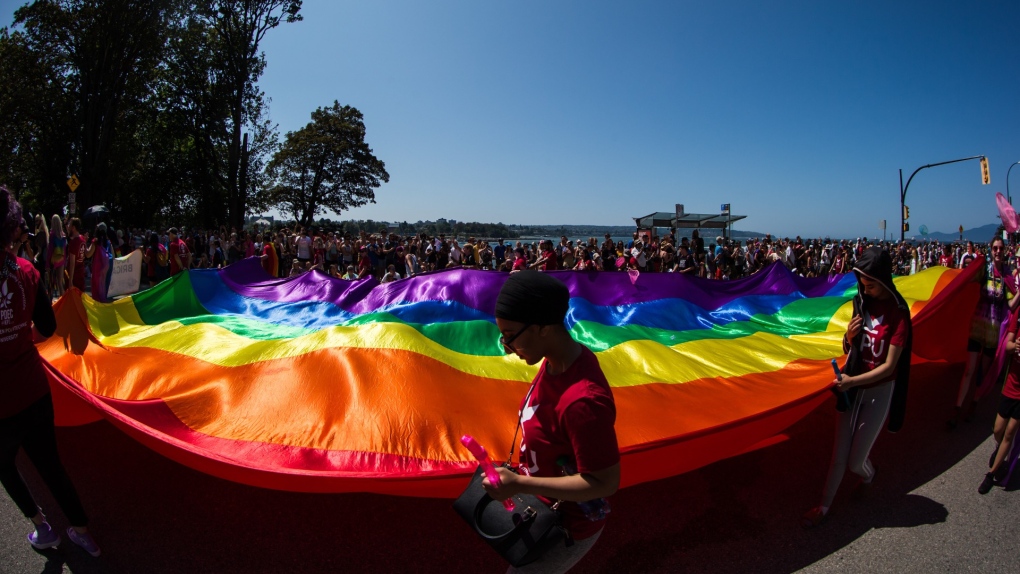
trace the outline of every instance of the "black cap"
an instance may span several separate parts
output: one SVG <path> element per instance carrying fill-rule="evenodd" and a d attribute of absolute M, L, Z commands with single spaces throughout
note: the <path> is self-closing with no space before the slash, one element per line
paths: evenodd
<path fill-rule="evenodd" d="M 569 305 L 569 291 L 564 284 L 550 275 L 536 271 L 524 271 L 512 275 L 504 282 L 497 299 L 495 310 L 495 317 L 528 324 L 541 325 L 563 324 Z"/>

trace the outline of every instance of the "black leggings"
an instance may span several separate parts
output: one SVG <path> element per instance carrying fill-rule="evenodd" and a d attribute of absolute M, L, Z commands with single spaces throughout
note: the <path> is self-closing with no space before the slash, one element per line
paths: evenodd
<path fill-rule="evenodd" d="M 0 420 L 0 481 L 17 506 L 28 519 L 40 512 L 37 505 L 15 465 L 15 461 L 19 448 L 23 448 L 73 527 L 87 527 L 88 520 L 76 491 L 59 458 L 55 435 L 53 406 L 51 396 L 47 395 L 16 415 Z"/>

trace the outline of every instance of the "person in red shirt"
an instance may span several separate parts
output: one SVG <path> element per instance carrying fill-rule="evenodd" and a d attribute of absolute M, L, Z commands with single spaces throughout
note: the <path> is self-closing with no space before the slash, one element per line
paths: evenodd
<path fill-rule="evenodd" d="M 146 248 L 143 256 L 143 260 L 146 266 L 146 275 L 151 287 L 169 276 L 169 259 L 167 250 L 160 242 L 157 233 L 151 233 L 147 242 Z"/>
<path fill-rule="evenodd" d="M 953 259 L 951 253 L 951 248 L 949 244 L 945 244 L 943 247 L 943 252 L 939 259 L 938 265 L 953 269 L 954 265 Z"/>
<path fill-rule="evenodd" d="M 888 252 L 878 247 L 871 247 L 863 251 L 853 270 L 858 280 L 858 293 L 853 302 L 854 310 L 843 341 L 844 351 L 849 353 L 841 376 L 832 381 L 834 392 L 845 393 L 846 409 L 839 414 L 833 454 L 820 505 L 804 515 L 801 525 L 810 529 L 824 522 L 848 466 L 861 480 L 857 487 L 858 495 L 868 491 L 876 474 L 875 468 L 868 457 L 886 418 L 890 432 L 896 432 L 901 428 L 905 411 L 912 339 L 912 329 L 909 307 L 892 282 L 892 259 Z"/>
<path fill-rule="evenodd" d="M 565 526 L 574 544 L 553 547 L 527 568 L 545 572 L 566 572 L 590 550 L 601 533 L 610 509 L 606 498 L 618 490 L 620 479 L 620 457 L 615 428 L 616 409 L 612 392 L 593 352 L 572 338 L 564 323 L 570 298 L 567 287 L 549 274 L 525 271 L 509 275 L 498 296 L 495 309 L 496 324 L 501 333 L 500 342 L 506 352 L 513 353 L 530 365 L 542 363 L 529 391 L 521 403 L 521 437 L 518 474 L 500 466 L 500 486 L 495 486 L 486 479 L 481 484 L 495 500 L 503 500 L 519 493 L 535 495 L 547 501 L 559 500 Z"/>
<path fill-rule="evenodd" d="M 368 254 L 368 247 L 362 246 L 359 251 L 358 268 L 358 278 L 363 279 L 371 276 L 372 270 L 371 260 Z"/>
<path fill-rule="evenodd" d="M 844 266 L 845 268 L 846 257 L 845 252 L 842 247 L 837 246 L 835 249 L 835 254 L 833 258 L 833 262 L 830 268 L 829 274 L 832 275 L 841 274 L 845 272 Z"/>
<path fill-rule="evenodd" d="M 32 521 L 36 529 L 27 536 L 30 544 L 39 550 L 58 546 L 62 538 L 50 526 L 23 480 L 15 463 L 19 450 L 24 450 L 72 525 L 67 531 L 69 538 L 95 557 L 101 553 L 88 531 L 88 519 L 73 485 L 60 462 L 55 436 L 53 406 L 44 365 L 34 343 L 34 330 L 44 337 L 50 337 L 56 330 L 56 321 L 49 297 L 37 271 L 32 263 L 16 256 L 11 243 L 22 218 L 21 207 L 6 187 L 0 186 L 0 310 L 0 369 L 5 373 L 0 388 L 0 482 L 24 516 Z"/>
<path fill-rule="evenodd" d="M 528 266 L 524 248 L 522 247 L 517 247 L 514 251 L 514 259 L 512 265 L 511 271 L 516 272 L 526 270 Z"/>
<path fill-rule="evenodd" d="M 85 257 L 87 249 L 87 245 L 85 240 L 81 234 L 81 223 L 79 219 L 75 217 L 68 222 L 68 232 L 69 236 L 68 247 L 68 259 L 67 270 L 72 286 L 83 292 L 85 291 Z"/>
<path fill-rule="evenodd" d="M 186 270 L 190 268 L 190 258 L 191 252 L 183 241 L 179 238 L 177 228 L 172 227 L 168 230 L 169 244 L 170 273 L 172 277 L 181 271 Z"/>
<path fill-rule="evenodd" d="M 189 254 L 196 252 L 195 241 L 195 236 L 187 236 L 185 233 L 185 237 L 182 241 L 187 249 Z M 189 264 L 186 268 L 190 268 Z"/>
<path fill-rule="evenodd" d="M 260 259 L 262 263 L 263 268 L 271 277 L 276 278 L 279 276 L 279 258 L 275 247 L 270 237 L 263 245 L 260 255 Z M 257 241 L 262 241 L 261 235 L 257 239 Z"/>
<path fill-rule="evenodd" d="M 1014 314 L 1009 319 L 1005 349 L 1007 353 L 1016 353 L 1018 357 L 1010 362 L 1005 384 L 1002 389 L 1002 395 L 993 427 L 993 434 L 996 444 L 989 461 L 989 469 L 977 491 L 981 494 L 987 494 L 996 481 L 1004 478 L 1008 469 L 1007 458 L 1013 446 L 1020 423 L 1020 346 L 1017 342 L 1018 321 L 1020 314 Z"/>
<path fill-rule="evenodd" d="M 556 251 L 553 247 L 552 241 L 548 240 L 543 240 L 540 247 L 541 251 L 539 258 L 529 266 L 532 269 L 537 269 L 547 271 L 553 271 L 558 269 L 558 263 Z"/>

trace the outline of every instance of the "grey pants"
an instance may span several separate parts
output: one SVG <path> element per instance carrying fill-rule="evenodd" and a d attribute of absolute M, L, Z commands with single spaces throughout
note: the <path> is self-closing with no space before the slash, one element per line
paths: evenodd
<path fill-rule="evenodd" d="M 867 480 L 873 476 L 874 470 L 868 457 L 889 413 L 895 381 L 890 381 L 877 386 L 858 390 L 852 407 L 839 414 L 831 463 L 822 499 L 822 506 L 830 508 L 849 464 L 850 471 Z"/>
<path fill-rule="evenodd" d="M 583 540 L 576 541 L 570 546 L 560 545 L 549 550 L 537 561 L 518 568 L 511 567 L 507 570 L 507 574 L 559 574 L 567 572 L 582 559 L 593 546 L 604 529 Z"/>

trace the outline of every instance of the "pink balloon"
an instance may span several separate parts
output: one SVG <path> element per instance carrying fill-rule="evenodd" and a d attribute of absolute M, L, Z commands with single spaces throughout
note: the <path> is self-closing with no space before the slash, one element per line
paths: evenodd
<path fill-rule="evenodd" d="M 1005 196 L 1001 193 L 996 193 L 996 201 L 1001 221 L 1005 229 L 1009 233 L 1013 233 L 1020 229 L 1020 219 L 1014 209 L 1009 203 Z"/>

